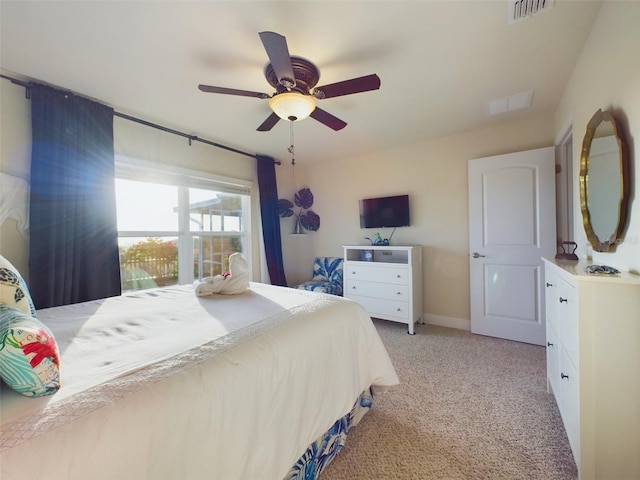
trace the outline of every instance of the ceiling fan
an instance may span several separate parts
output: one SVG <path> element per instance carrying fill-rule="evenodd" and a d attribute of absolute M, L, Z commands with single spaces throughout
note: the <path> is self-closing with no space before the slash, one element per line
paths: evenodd
<path fill-rule="evenodd" d="M 269 131 L 282 119 L 293 121 L 301 120 L 309 116 L 336 131 L 345 127 L 348 123 L 315 106 L 315 100 L 323 99 L 380 89 L 380 78 L 375 74 L 369 75 L 322 86 L 316 87 L 320 74 L 318 67 L 308 60 L 297 56 L 290 56 L 285 37 L 274 32 L 265 31 L 259 33 L 270 62 L 266 66 L 264 72 L 267 81 L 276 91 L 272 94 L 199 84 L 198 88 L 204 92 L 253 97 L 267 99 L 273 112 L 256 130 L 261 131 Z"/>

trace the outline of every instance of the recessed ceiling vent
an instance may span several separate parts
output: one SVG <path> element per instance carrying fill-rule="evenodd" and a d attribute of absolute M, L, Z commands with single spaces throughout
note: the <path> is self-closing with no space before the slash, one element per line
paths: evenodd
<path fill-rule="evenodd" d="M 525 19 L 542 11 L 547 10 L 553 7 L 554 0 L 509 0 L 509 24 L 511 24 Z"/>
<path fill-rule="evenodd" d="M 532 105 L 533 90 L 491 101 L 486 103 L 486 111 L 488 115 L 495 115 L 515 110 L 524 109 L 528 108 Z"/>

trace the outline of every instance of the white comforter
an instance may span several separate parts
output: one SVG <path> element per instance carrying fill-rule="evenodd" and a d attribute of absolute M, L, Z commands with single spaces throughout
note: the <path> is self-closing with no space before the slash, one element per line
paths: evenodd
<path fill-rule="evenodd" d="M 0 479 L 63 479 L 281 479 L 306 448 L 351 408 L 358 395 L 372 384 L 379 391 L 399 381 L 372 322 L 357 303 L 338 297 L 253 283 L 245 294 L 197 298 L 192 287 L 163 288 L 94 302 L 42 310 L 37 315 L 53 332 L 60 346 L 62 388 L 54 396 L 34 399 L 24 397 L 3 387 L 1 403 Z"/>

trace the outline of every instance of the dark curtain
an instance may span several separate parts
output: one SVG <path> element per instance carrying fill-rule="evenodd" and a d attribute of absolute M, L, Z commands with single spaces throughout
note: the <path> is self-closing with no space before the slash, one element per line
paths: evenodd
<path fill-rule="evenodd" d="M 266 261 L 271 283 L 274 285 L 287 286 L 284 270 L 283 263 L 281 240 L 280 220 L 278 206 L 278 195 L 277 190 L 274 159 L 266 156 L 256 155 L 261 215 Z"/>
<path fill-rule="evenodd" d="M 29 259 L 30 289 L 36 308 L 44 308 L 115 296 L 121 294 L 116 218 L 113 135 L 113 109 L 86 99 L 42 85 L 32 85 L 31 90 L 32 122 L 32 149 L 30 195 L 30 254 Z"/>

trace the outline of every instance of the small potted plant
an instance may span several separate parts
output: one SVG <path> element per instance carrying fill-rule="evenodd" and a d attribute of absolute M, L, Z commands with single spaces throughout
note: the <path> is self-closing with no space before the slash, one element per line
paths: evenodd
<path fill-rule="evenodd" d="M 310 189 L 305 187 L 296 192 L 294 196 L 294 203 L 286 199 L 278 199 L 279 213 L 280 217 L 284 218 L 294 216 L 296 217 L 296 221 L 293 234 L 301 234 L 303 228 L 309 231 L 318 231 L 320 224 L 320 217 L 310 209 L 313 204 L 314 197 Z M 298 208 L 298 212 L 293 212 L 296 205 Z"/>

